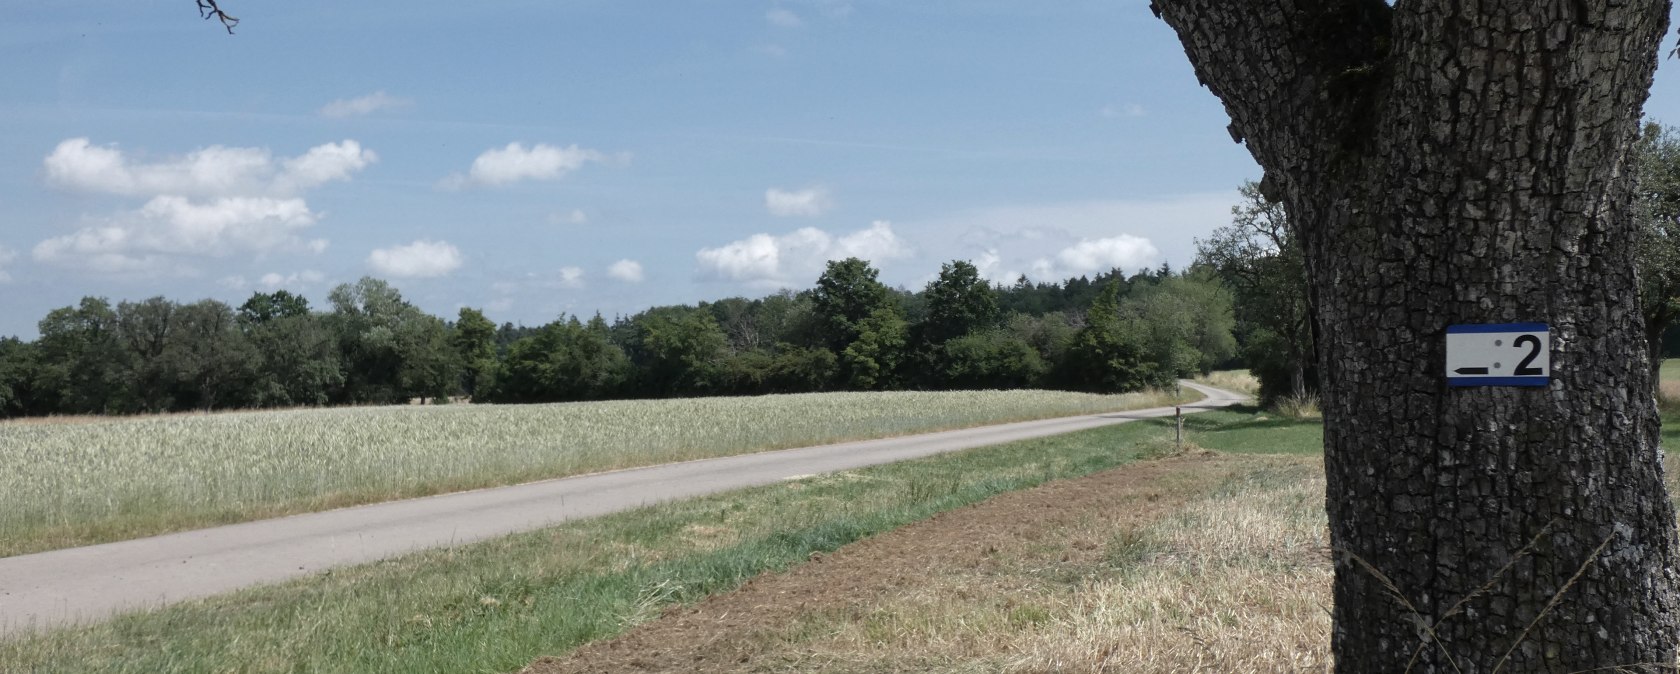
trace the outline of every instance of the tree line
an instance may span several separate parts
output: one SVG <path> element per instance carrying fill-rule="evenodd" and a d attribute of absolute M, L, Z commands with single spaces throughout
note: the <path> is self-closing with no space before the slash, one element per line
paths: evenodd
<path fill-rule="evenodd" d="M 478 309 L 462 308 L 452 322 L 426 314 L 383 279 L 367 278 L 335 287 L 320 310 L 290 291 L 258 292 L 237 307 L 213 299 L 182 304 L 162 297 L 115 303 L 95 296 L 47 313 L 36 340 L 0 339 L 0 416 L 59 414 L 115 414 L 213 409 L 402 403 L 418 399 L 509 403 L 848 390 L 1014 388 L 1031 387 L 1110 392 L 1171 385 L 1174 379 L 1230 364 L 1238 353 L 1231 293 L 1208 264 L 1177 273 L 1166 266 L 1125 276 L 1119 270 L 1052 283 L 991 284 L 967 261 L 951 261 L 920 291 L 883 285 L 870 263 L 853 258 L 830 262 L 812 289 L 660 307 L 612 320 L 565 315 L 541 327 L 497 325 Z"/>

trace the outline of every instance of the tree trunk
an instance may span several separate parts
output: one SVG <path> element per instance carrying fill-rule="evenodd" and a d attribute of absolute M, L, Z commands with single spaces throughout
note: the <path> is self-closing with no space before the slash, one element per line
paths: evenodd
<path fill-rule="evenodd" d="M 1551 0 L 1398 0 L 1392 8 L 1380 0 L 1155 0 L 1154 9 L 1176 30 L 1199 77 L 1227 106 L 1233 137 L 1245 142 L 1266 173 L 1262 191 L 1284 202 L 1304 244 L 1316 314 L 1331 538 L 1335 561 L 1333 649 L 1340 672 L 1570 672 L 1620 666 L 1670 669 L 1675 663 L 1677 634 L 1674 514 L 1663 485 L 1657 414 L 1632 261 L 1631 191 L 1626 168 L 1668 13 L 1668 2 L 1613 3 Z M 1552 328 L 1551 383 L 1544 388 L 1448 388 L 1444 376 L 1445 328 L 1453 323 L 1545 322 Z"/>

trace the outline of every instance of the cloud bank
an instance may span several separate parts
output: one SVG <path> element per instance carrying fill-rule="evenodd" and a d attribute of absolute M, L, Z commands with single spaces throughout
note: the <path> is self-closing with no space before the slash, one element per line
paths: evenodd
<path fill-rule="evenodd" d="M 382 90 L 356 98 L 335 100 L 322 107 L 319 112 L 321 116 L 329 118 L 342 118 L 367 115 L 383 110 L 401 108 L 412 104 L 411 100 L 390 95 Z"/>
<path fill-rule="evenodd" d="M 373 250 L 366 262 L 375 272 L 386 276 L 400 278 L 431 278 L 447 275 L 462 266 L 462 257 L 458 248 L 448 242 L 423 239 L 408 244 Z"/>
<path fill-rule="evenodd" d="M 322 252 L 327 246 L 326 240 L 307 238 L 305 230 L 315 225 L 321 216 L 312 210 L 301 195 L 324 184 L 346 181 L 379 160 L 376 154 L 353 140 L 318 145 L 295 157 L 276 159 L 268 149 L 210 146 L 180 156 L 151 161 L 136 160 L 114 145 L 96 145 L 85 137 L 61 141 L 42 161 L 47 183 L 64 191 L 146 198 L 140 207 L 105 215 L 84 216 L 84 226 L 70 234 L 42 240 L 31 251 L 38 262 L 108 274 L 193 275 L 192 258 L 262 255 L 284 252 Z"/>
<path fill-rule="evenodd" d="M 822 272 L 828 261 L 856 257 L 873 262 L 878 266 L 883 262 L 908 256 L 911 248 L 893 231 L 890 221 L 876 221 L 868 228 L 836 237 L 820 229 L 807 227 L 779 236 L 761 233 L 714 248 L 704 248 L 696 253 L 698 276 L 703 280 L 717 280 L 745 283 L 762 287 L 794 287 L 812 284 Z"/>
<path fill-rule="evenodd" d="M 453 174 L 442 181 L 441 186 L 447 189 L 459 189 L 471 186 L 502 186 L 523 181 L 547 181 L 558 180 L 590 163 L 629 161 L 627 155 L 610 156 L 597 150 L 581 148 L 575 144 L 565 147 L 558 147 L 541 143 L 528 147 L 517 141 L 504 147 L 487 150 L 477 157 L 466 174 Z"/>
<path fill-rule="evenodd" d="M 621 259 L 608 267 L 608 277 L 627 283 L 638 283 L 644 281 L 644 273 L 642 265 L 638 262 L 627 259 Z"/>

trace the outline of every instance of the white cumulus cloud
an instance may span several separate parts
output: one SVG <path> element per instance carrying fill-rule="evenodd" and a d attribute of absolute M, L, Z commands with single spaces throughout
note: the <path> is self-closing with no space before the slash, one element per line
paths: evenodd
<path fill-rule="evenodd" d="M 563 148 L 539 143 L 528 148 L 515 141 L 502 148 L 494 148 L 481 153 L 474 161 L 466 175 L 454 174 L 443 180 L 442 187 L 456 189 L 472 185 L 497 186 L 525 180 L 557 180 L 591 162 L 625 161 L 625 157 L 613 157 L 596 150 L 581 148 L 574 144 Z"/>
<path fill-rule="evenodd" d="M 98 272 L 153 275 L 194 273 L 190 257 L 223 257 L 239 254 L 263 255 L 287 251 L 320 253 L 328 246 L 324 239 L 305 240 L 301 235 L 319 219 L 300 195 L 328 183 L 348 180 L 378 160 L 377 155 L 354 140 L 318 145 L 297 156 L 277 159 L 265 148 L 210 146 L 179 156 L 149 161 L 132 158 L 114 145 L 96 145 L 86 138 L 72 138 L 61 142 L 43 161 L 47 183 L 61 189 L 144 198 L 143 206 L 109 215 L 84 217 L 84 226 L 73 233 L 40 241 L 31 252 L 37 261 Z"/>
<path fill-rule="evenodd" d="M 1042 258 L 1034 263 L 1034 273 L 1040 278 L 1060 278 L 1106 272 L 1112 269 L 1135 271 L 1152 266 L 1160 257 L 1160 251 L 1146 238 L 1123 234 L 1118 236 L 1099 239 L 1084 239 L 1058 252 L 1053 260 Z"/>
<path fill-rule="evenodd" d="M 820 215 L 832 206 L 832 198 L 825 188 L 811 187 L 800 190 L 792 191 L 775 188 L 768 189 L 765 194 L 765 207 L 772 215 L 780 217 L 800 216 L 811 217 Z"/>
<path fill-rule="evenodd" d="M 629 283 L 637 283 L 644 280 L 644 274 L 643 267 L 639 262 L 627 259 L 622 259 L 609 266 L 607 274 L 610 278 Z"/>
<path fill-rule="evenodd" d="M 249 196 L 289 196 L 331 181 L 349 179 L 352 174 L 377 161 L 377 155 L 353 140 L 316 146 L 300 156 L 276 162 L 269 150 L 262 148 L 237 148 L 214 145 L 181 156 L 150 163 L 133 162 L 116 146 L 96 146 L 88 138 L 73 138 L 61 142 L 44 160 L 47 182 L 56 187 L 77 191 L 146 197 L 169 195 L 212 197 Z"/>
<path fill-rule="evenodd" d="M 705 248 L 696 253 L 700 278 L 748 283 L 768 287 L 788 287 L 810 283 L 819 275 L 828 261 L 856 257 L 879 264 L 883 261 L 905 257 L 910 253 L 909 246 L 900 239 L 887 221 L 875 221 L 870 227 L 837 237 L 819 229 L 807 227 L 779 236 L 762 233 L 715 248 Z"/>
<path fill-rule="evenodd" d="M 181 272 L 174 257 L 184 255 L 218 257 L 246 253 L 263 253 L 288 250 L 320 252 L 327 243 L 321 240 L 305 241 L 301 232 L 315 224 L 317 217 L 301 198 L 233 197 L 197 202 L 178 196 L 158 196 L 136 211 L 121 213 L 100 224 L 84 228 L 72 234 L 42 241 L 33 248 L 33 257 L 40 262 L 110 273 L 142 273 Z"/>
<path fill-rule="evenodd" d="M 413 103 L 409 99 L 392 96 L 381 90 L 370 94 L 354 98 L 334 100 L 321 108 L 319 112 L 323 117 L 338 118 L 367 115 L 381 110 L 405 107 Z"/>
<path fill-rule="evenodd" d="M 408 244 L 373 250 L 366 261 L 378 273 L 386 276 L 402 278 L 426 278 L 446 275 L 462 266 L 462 257 L 458 248 L 448 242 L 423 239 Z"/>
<path fill-rule="evenodd" d="M 356 141 L 348 140 L 339 143 L 330 143 L 314 147 L 301 156 L 285 160 L 282 164 L 282 169 L 276 180 L 276 186 L 284 192 L 290 192 L 307 190 L 329 182 L 349 180 L 350 176 L 377 161 L 377 156 L 370 150 L 363 149 Z"/>
<path fill-rule="evenodd" d="M 263 290 L 272 291 L 284 288 L 315 285 L 325 280 L 326 276 L 321 272 L 313 270 L 304 270 L 288 274 L 283 274 L 272 272 L 263 275 L 257 282 L 257 286 Z"/>

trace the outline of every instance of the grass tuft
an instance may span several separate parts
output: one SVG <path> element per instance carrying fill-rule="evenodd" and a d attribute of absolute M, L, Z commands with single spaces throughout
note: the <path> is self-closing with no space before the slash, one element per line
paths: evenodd
<path fill-rule="evenodd" d="M 1320 419 L 1322 416 L 1319 405 L 1319 400 L 1316 394 L 1305 394 L 1297 396 L 1288 396 L 1280 398 L 1272 407 L 1273 412 L 1286 419 L 1297 420 Z"/>

